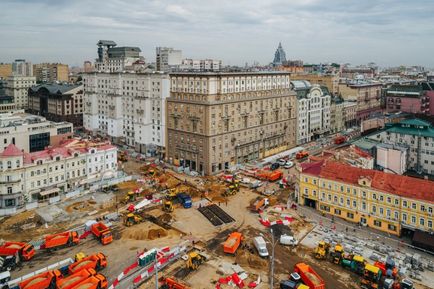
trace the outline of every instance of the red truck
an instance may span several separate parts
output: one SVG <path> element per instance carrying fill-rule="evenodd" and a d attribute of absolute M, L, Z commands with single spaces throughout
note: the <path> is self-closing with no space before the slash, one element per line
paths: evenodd
<path fill-rule="evenodd" d="M 53 271 L 49 271 L 38 274 L 23 281 L 19 283 L 19 288 L 22 289 L 53 289 L 56 287 L 56 283 L 58 279 L 62 278 L 62 275 L 60 271 L 56 270 L 51 270 Z"/>
<path fill-rule="evenodd" d="M 80 283 L 85 280 L 92 276 L 96 275 L 96 271 L 92 269 L 84 269 L 65 278 L 59 280 L 57 283 L 56 289 L 71 289 L 73 288 Z"/>
<path fill-rule="evenodd" d="M 92 269 L 96 271 L 98 271 L 106 267 L 107 265 L 107 261 L 106 257 L 102 252 L 95 254 L 84 258 L 72 264 L 68 267 L 69 274 L 73 274 L 80 271 L 84 269 Z"/>
<path fill-rule="evenodd" d="M 309 153 L 306 151 L 301 151 L 297 153 L 296 154 L 296 159 L 303 159 L 309 156 Z"/>
<path fill-rule="evenodd" d="M 97 274 L 95 275 L 90 277 L 71 288 L 72 289 L 107 289 L 108 285 L 108 284 L 107 280 L 105 276 L 101 274 Z"/>
<path fill-rule="evenodd" d="M 338 136 L 334 139 L 334 143 L 338 145 L 344 143 L 346 141 L 346 137 L 344 136 Z"/>
<path fill-rule="evenodd" d="M 45 249 L 50 250 L 61 248 L 63 247 L 77 245 L 79 242 L 79 236 L 77 232 L 73 231 L 66 231 L 68 232 L 58 233 L 60 234 L 47 235 L 45 238 Z"/>
<path fill-rule="evenodd" d="M 0 245 L 0 256 L 17 255 L 18 255 L 20 260 L 24 260 L 27 261 L 31 259 L 34 256 L 35 252 L 34 246 L 30 244 L 22 242 L 4 242 L 4 243 Z"/>
<path fill-rule="evenodd" d="M 313 270 L 313 268 L 308 265 L 304 263 L 297 263 L 294 268 L 294 272 L 298 273 L 300 275 L 302 282 L 306 285 L 311 289 L 325 289 L 325 283 L 323 279 Z"/>
<path fill-rule="evenodd" d="M 259 179 L 272 182 L 280 179 L 284 176 L 283 175 L 282 171 L 278 170 L 271 171 L 267 170 L 263 170 L 256 172 L 255 177 Z"/>
<path fill-rule="evenodd" d="M 91 227 L 91 231 L 96 238 L 100 241 L 102 245 L 105 245 L 110 243 L 113 241 L 113 237 L 111 232 L 109 228 L 103 223 L 101 222 L 100 222 L 93 224 Z"/>

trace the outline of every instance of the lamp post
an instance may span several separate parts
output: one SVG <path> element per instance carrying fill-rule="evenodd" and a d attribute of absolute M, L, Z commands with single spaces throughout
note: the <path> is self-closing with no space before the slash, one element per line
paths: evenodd
<path fill-rule="evenodd" d="M 274 259 L 275 253 L 275 246 L 277 245 L 277 241 L 279 240 L 275 240 L 275 238 L 274 233 L 272 228 L 270 228 L 271 240 L 266 237 L 261 233 L 260 235 L 266 239 L 267 241 L 271 242 L 272 247 L 272 251 L 270 263 L 270 268 L 269 279 L 270 289 L 273 289 L 274 287 L 274 263 L 275 257 Z"/>

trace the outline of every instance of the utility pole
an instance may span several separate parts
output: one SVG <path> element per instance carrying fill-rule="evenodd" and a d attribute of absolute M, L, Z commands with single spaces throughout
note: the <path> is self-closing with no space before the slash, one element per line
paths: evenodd
<path fill-rule="evenodd" d="M 155 265 L 154 263 L 155 274 L 156 278 L 155 279 L 156 289 L 160 288 L 158 286 L 158 254 L 155 254 Z"/>
<path fill-rule="evenodd" d="M 270 289 L 274 289 L 274 269 L 275 245 L 273 229 L 270 229 L 271 236 L 272 240 L 272 248 L 271 265 L 270 283 Z"/>

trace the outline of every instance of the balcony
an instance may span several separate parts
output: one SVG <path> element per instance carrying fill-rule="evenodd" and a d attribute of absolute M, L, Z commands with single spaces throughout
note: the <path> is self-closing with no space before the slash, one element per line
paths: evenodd
<path fill-rule="evenodd" d="M 13 184 L 18 183 L 22 180 L 20 178 L 16 177 L 16 178 L 14 177 L 12 178 L 5 178 L 0 180 L 0 184 Z"/>

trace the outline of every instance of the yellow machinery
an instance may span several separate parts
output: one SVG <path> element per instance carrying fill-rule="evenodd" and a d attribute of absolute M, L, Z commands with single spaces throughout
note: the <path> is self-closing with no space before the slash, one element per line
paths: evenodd
<path fill-rule="evenodd" d="M 177 194 L 179 193 L 177 189 L 175 188 L 171 188 L 173 189 L 169 189 L 166 194 L 165 197 L 167 200 L 171 201 L 177 198 Z"/>
<path fill-rule="evenodd" d="M 378 289 L 381 277 L 381 270 L 377 267 L 373 265 L 369 264 L 366 264 L 365 267 L 363 276 L 361 280 L 362 289 L 363 288 L 374 289 Z"/>
<path fill-rule="evenodd" d="M 191 270 L 197 270 L 202 263 L 206 261 L 205 257 L 201 255 L 198 251 L 193 251 L 188 254 L 188 258 L 186 262 L 186 267 Z"/>
<path fill-rule="evenodd" d="M 315 255 L 315 258 L 320 259 L 326 259 L 328 255 L 330 248 L 330 244 L 324 241 L 320 241 L 314 251 Z"/>
<path fill-rule="evenodd" d="M 174 211 L 174 209 L 172 201 L 165 201 L 163 204 L 163 211 L 166 212 L 170 213 Z"/>
<path fill-rule="evenodd" d="M 75 254 L 75 262 L 80 261 L 86 257 L 88 256 L 83 252 L 78 252 L 80 253 Z"/>
<path fill-rule="evenodd" d="M 134 202 L 136 200 L 136 196 L 137 194 L 133 191 L 129 191 L 126 195 L 125 193 L 124 202 L 125 203 Z"/>
<path fill-rule="evenodd" d="M 344 253 L 344 249 L 342 245 L 340 244 L 336 244 L 334 248 L 333 252 L 331 252 L 331 261 L 335 264 L 340 264 L 343 258 Z"/>
<path fill-rule="evenodd" d="M 128 227 L 129 227 L 133 225 L 137 224 L 143 221 L 143 219 L 142 217 L 138 215 L 133 213 L 128 213 L 124 218 L 124 225 Z"/>

